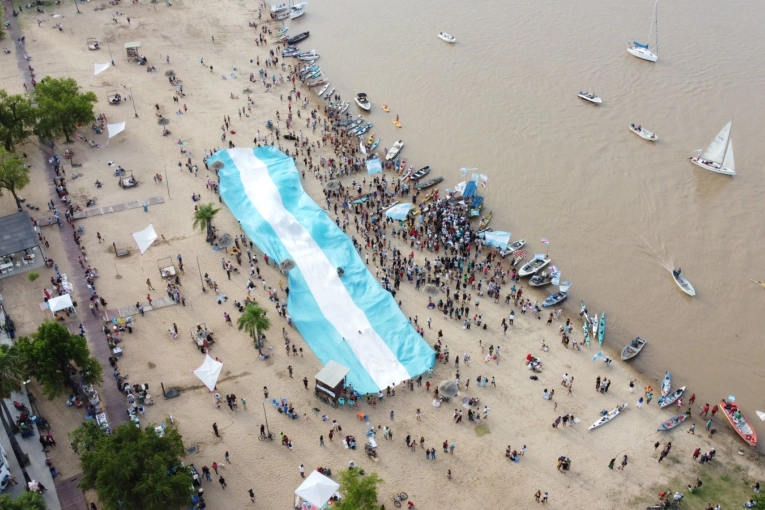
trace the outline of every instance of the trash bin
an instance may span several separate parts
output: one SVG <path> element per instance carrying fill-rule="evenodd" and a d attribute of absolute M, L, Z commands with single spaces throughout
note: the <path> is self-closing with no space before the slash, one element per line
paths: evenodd
<path fill-rule="evenodd" d="M 143 206 L 144 212 L 148 212 L 148 203 L 144 203 Z"/>

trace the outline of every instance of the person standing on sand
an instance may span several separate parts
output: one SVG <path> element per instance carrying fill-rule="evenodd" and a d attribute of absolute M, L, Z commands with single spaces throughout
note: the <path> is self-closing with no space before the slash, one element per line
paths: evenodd
<path fill-rule="evenodd" d="M 619 468 L 617 469 L 621 470 L 625 470 L 624 469 L 628 463 L 628 459 L 627 455 L 624 455 Z"/>
<path fill-rule="evenodd" d="M 616 458 L 612 458 L 609 463 L 608 466 L 609 469 L 613 470 L 616 460 Z"/>

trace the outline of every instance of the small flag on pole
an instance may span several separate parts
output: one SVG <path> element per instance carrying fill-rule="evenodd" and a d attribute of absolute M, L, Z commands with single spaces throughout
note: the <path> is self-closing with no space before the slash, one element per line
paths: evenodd
<path fill-rule="evenodd" d="M 541 241 L 543 244 L 548 245 L 550 244 L 548 239 L 546 238 L 542 238 Z"/>

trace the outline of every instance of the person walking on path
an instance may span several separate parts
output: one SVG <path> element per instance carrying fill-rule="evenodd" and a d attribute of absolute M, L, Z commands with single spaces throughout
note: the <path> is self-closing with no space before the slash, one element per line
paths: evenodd
<path fill-rule="evenodd" d="M 688 431 L 688 433 L 695 435 L 695 430 L 696 426 L 695 422 Z"/>
<path fill-rule="evenodd" d="M 227 485 L 224 477 L 222 476 L 219 477 L 219 482 L 223 490 L 224 489 L 225 489 Z"/>
<path fill-rule="evenodd" d="M 225 455 L 226 462 L 230 464 L 231 463 L 230 458 L 229 452 L 227 451 L 226 450 Z"/>
<path fill-rule="evenodd" d="M 708 414 L 710 407 L 708 403 L 704 403 L 706 404 L 703 406 L 701 413 L 700 411 L 700 416 L 702 415 L 706 417 Z"/>
<path fill-rule="evenodd" d="M 609 463 L 608 466 L 609 469 L 613 470 L 616 460 L 616 458 L 612 458 Z"/>
<path fill-rule="evenodd" d="M 628 463 L 628 459 L 627 455 L 624 455 L 619 468 L 617 469 L 621 470 L 625 470 L 624 469 Z"/>
<path fill-rule="evenodd" d="M 305 471 L 304 466 L 302 463 L 299 467 L 299 471 L 301 478 L 305 478 Z"/>
<path fill-rule="evenodd" d="M 218 429 L 217 423 L 213 423 L 212 427 L 216 436 L 216 437 L 220 437 Z"/>
<path fill-rule="evenodd" d="M 541 493 L 540 489 L 539 491 L 538 489 L 535 494 L 535 501 L 538 503 L 540 503 Z"/>
<path fill-rule="evenodd" d="M 249 495 L 252 502 L 255 503 L 255 495 L 253 489 L 249 489 L 248 492 Z"/>
<path fill-rule="evenodd" d="M 152 302 L 152 297 L 151 299 L 150 293 L 149 295 L 148 293 L 146 298 L 150 306 L 151 306 Z"/>
<path fill-rule="evenodd" d="M 148 287 L 149 290 L 156 290 L 153 287 L 149 278 L 147 278 L 146 283 Z"/>
<path fill-rule="evenodd" d="M 324 440 L 324 436 L 322 435 L 320 435 L 320 446 L 325 446 Z"/>
<path fill-rule="evenodd" d="M 212 467 L 216 474 L 216 475 L 220 474 L 218 472 L 218 468 L 219 466 L 217 462 L 213 462 Z"/>
<path fill-rule="evenodd" d="M 303 382 L 305 389 L 308 390 L 308 381 L 307 377 L 304 377 Z"/>

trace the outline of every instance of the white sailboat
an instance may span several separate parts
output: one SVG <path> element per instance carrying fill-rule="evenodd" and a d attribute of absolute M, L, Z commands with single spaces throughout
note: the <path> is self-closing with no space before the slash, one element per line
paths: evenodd
<path fill-rule="evenodd" d="M 629 41 L 628 46 L 628 52 L 638 58 L 651 62 L 656 62 L 658 58 L 658 0 L 656 0 L 653 16 L 646 45 L 635 40 Z M 656 54 L 655 54 L 649 50 L 652 33 L 655 25 L 655 48 Z"/>
<path fill-rule="evenodd" d="M 722 129 L 711 143 L 704 153 L 698 156 L 690 157 L 691 162 L 704 169 L 725 175 L 731 176 L 736 175 L 731 133 L 733 120 L 730 120 Z"/>

